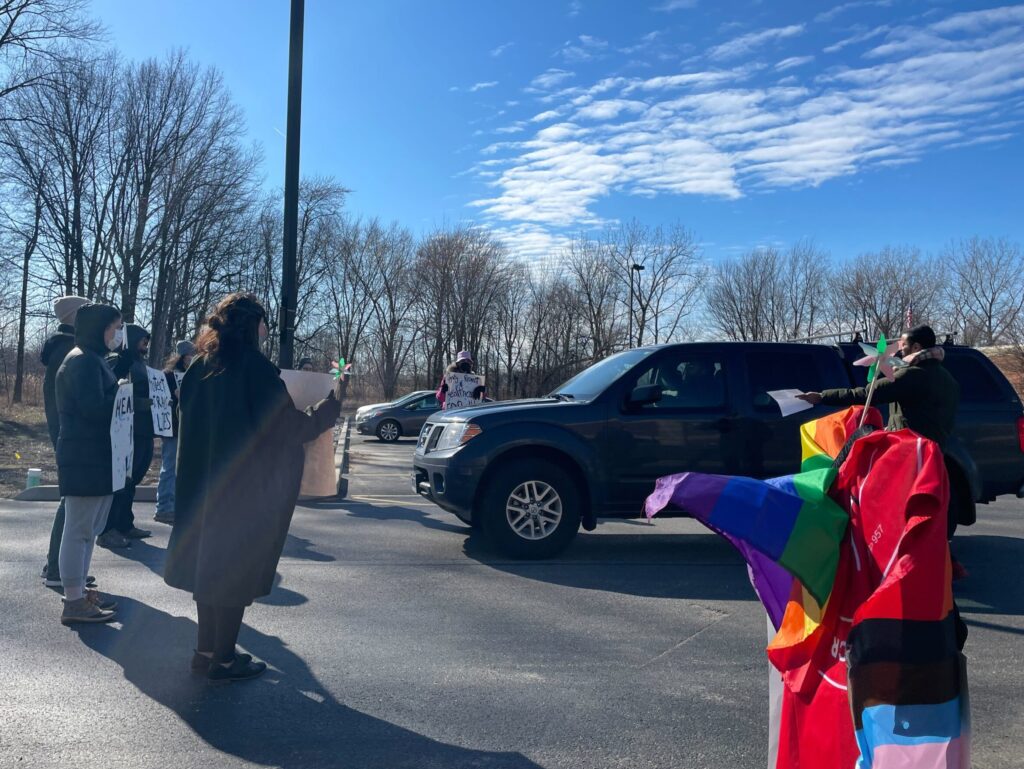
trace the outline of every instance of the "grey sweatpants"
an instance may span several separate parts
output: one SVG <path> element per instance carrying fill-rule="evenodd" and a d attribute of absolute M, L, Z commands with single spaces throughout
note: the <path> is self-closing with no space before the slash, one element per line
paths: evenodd
<path fill-rule="evenodd" d="M 79 496 L 68 496 L 64 497 L 65 513 L 65 520 L 59 555 L 59 563 L 61 578 L 66 598 L 73 600 L 82 597 L 96 538 L 104 529 L 113 499 L 113 495 L 91 497 Z"/>

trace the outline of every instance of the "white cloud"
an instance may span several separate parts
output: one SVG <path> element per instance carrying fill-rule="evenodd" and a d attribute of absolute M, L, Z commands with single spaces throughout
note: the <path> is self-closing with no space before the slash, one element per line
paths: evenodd
<path fill-rule="evenodd" d="M 697 4 L 698 0 L 666 0 L 653 8 L 652 10 L 663 12 L 674 12 L 672 11 L 694 8 Z"/>
<path fill-rule="evenodd" d="M 490 81 L 486 82 L 480 82 L 476 83 L 467 89 L 471 92 L 475 92 L 486 89 L 495 87 L 499 84 L 498 81 Z"/>
<path fill-rule="evenodd" d="M 575 76 L 574 72 L 564 70 L 555 68 L 550 68 L 545 72 L 535 77 L 530 84 L 531 88 L 541 90 L 549 90 L 559 85 Z"/>
<path fill-rule="evenodd" d="M 583 8 L 582 0 L 570 0 L 568 14 L 571 18 L 580 14 Z"/>
<path fill-rule="evenodd" d="M 608 46 L 608 42 L 588 35 L 580 34 L 576 41 L 567 41 L 557 54 L 570 63 L 588 61 L 601 57 Z"/>
<path fill-rule="evenodd" d="M 548 110 L 535 115 L 531 118 L 531 122 L 545 122 L 549 120 L 554 119 L 560 116 L 560 112 L 553 110 Z"/>
<path fill-rule="evenodd" d="M 732 59 L 745 55 L 761 45 L 771 42 L 792 37 L 802 34 L 805 28 L 804 24 L 797 24 L 777 28 L 773 28 L 746 34 L 712 48 L 708 53 L 709 57 L 716 60 Z"/>
<path fill-rule="evenodd" d="M 852 0 L 854 1 L 844 3 L 824 12 L 818 14 L 815 18 L 815 22 L 827 22 L 842 14 L 855 9 L 865 7 L 887 7 L 891 5 L 892 0 Z"/>
<path fill-rule="evenodd" d="M 534 81 L 551 107 L 522 123 L 525 135 L 518 141 L 493 144 L 483 151 L 492 164 L 477 168 L 476 176 L 490 191 L 472 203 L 489 218 L 536 235 L 536 228 L 592 225 L 601 222 L 594 205 L 611 195 L 698 195 L 734 200 L 750 190 L 819 185 L 873 167 L 895 167 L 919 161 L 925 154 L 956 146 L 995 145 L 1020 134 L 1024 112 L 1024 15 L 1012 8 L 954 15 L 913 26 L 858 31 L 862 41 L 886 34 L 884 42 L 865 54 L 857 66 L 836 67 L 818 75 L 799 69 L 811 57 L 788 57 L 774 68 L 787 74 L 783 84 L 769 86 L 753 77 L 758 71 L 749 64 L 722 70 L 671 73 L 651 78 L 609 77 L 591 84 L 557 89 L 574 74 L 551 69 Z M 751 50 L 758 44 L 799 34 L 803 27 L 786 27 L 736 38 L 732 50 Z"/>
<path fill-rule="evenodd" d="M 776 71 L 782 71 L 807 64 L 813 61 L 815 57 L 810 55 L 806 56 L 790 57 L 778 62 L 775 66 Z"/>
<path fill-rule="evenodd" d="M 866 41 L 873 38 L 890 31 L 891 27 L 888 25 L 882 25 L 856 34 L 828 46 L 823 49 L 825 53 L 835 53 L 851 45 Z"/>
<path fill-rule="evenodd" d="M 499 57 L 506 51 L 510 48 L 514 46 L 514 42 L 507 42 L 496 47 L 490 51 L 490 56 L 495 57 Z"/>

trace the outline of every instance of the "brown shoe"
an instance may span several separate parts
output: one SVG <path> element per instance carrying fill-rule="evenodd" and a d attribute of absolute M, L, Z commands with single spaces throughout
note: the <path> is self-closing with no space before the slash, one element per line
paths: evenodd
<path fill-rule="evenodd" d="M 115 616 L 114 612 L 101 609 L 87 599 L 87 596 L 73 601 L 64 600 L 64 606 L 61 617 L 61 624 L 66 625 L 81 623 L 102 623 L 111 621 Z"/>

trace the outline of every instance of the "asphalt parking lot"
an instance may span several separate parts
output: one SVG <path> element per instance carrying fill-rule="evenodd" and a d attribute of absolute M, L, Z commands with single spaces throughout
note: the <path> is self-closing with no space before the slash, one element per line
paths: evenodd
<path fill-rule="evenodd" d="M 123 607 L 118 623 L 75 630 L 58 625 L 59 598 L 37 580 L 54 504 L 0 502 L 0 569 L 11 596 L 0 632 L 4 693 L 0 700 L 0 766 L 30 767 L 510 767 L 757 767 L 766 766 L 767 673 L 765 621 L 740 560 L 727 545 L 689 520 L 604 522 L 553 561 L 521 563 L 495 556 L 458 520 L 412 494 L 407 474 L 414 441 L 388 445 L 353 435 L 349 498 L 341 503 L 308 504 L 297 509 L 274 593 L 249 610 L 239 643 L 273 667 L 257 681 L 215 688 L 188 675 L 188 662 L 194 642 L 195 614 L 189 596 L 164 586 L 159 576 L 169 528 L 152 522 L 152 505 L 137 505 L 140 522 L 155 534 L 124 553 L 97 550 L 92 572 Z M 1024 764 L 1024 665 L 1024 501 L 1007 498 L 982 510 L 982 522 L 963 532 L 956 547 L 971 576 L 956 585 L 956 595 L 968 625 L 975 768 L 1018 769 Z"/>

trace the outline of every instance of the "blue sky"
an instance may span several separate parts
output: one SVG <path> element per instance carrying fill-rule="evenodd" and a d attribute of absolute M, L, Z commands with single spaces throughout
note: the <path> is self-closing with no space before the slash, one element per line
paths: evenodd
<path fill-rule="evenodd" d="M 649 224 L 681 223 L 693 230 L 710 260 L 724 259 L 759 245 L 785 245 L 807 237 L 841 258 L 890 244 L 912 244 L 934 253 L 951 239 L 980 234 L 1024 240 L 1024 141 L 1024 4 L 866 0 L 828 3 L 708 0 L 463 2 L 306 0 L 302 173 L 331 175 L 353 190 L 347 208 L 357 214 L 398 220 L 419 234 L 441 224 L 468 221 L 491 226 L 519 254 L 535 260 L 556 252 L 568 237 L 634 218 Z M 182 46 L 198 61 L 219 68 L 265 155 L 266 184 L 279 185 L 283 177 L 288 23 L 288 0 L 94 0 L 93 14 L 108 27 L 110 42 L 130 58 L 155 57 Z"/>

